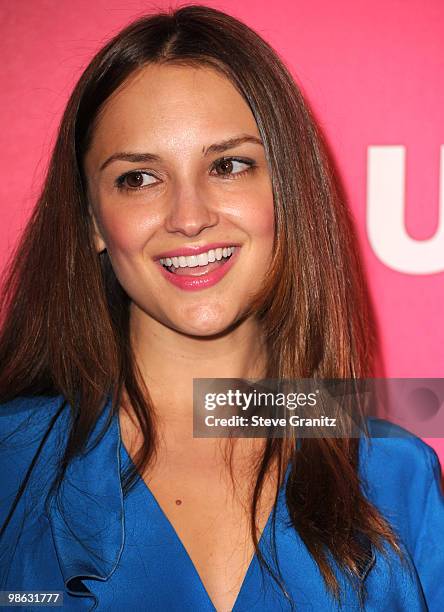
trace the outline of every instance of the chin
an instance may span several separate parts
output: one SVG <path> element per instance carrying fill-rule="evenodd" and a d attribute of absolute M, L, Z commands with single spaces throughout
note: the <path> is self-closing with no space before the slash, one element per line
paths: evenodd
<path fill-rule="evenodd" d="M 238 317 L 228 308 L 223 309 L 221 305 L 209 307 L 201 306 L 189 309 L 185 313 L 181 313 L 180 322 L 176 319 L 175 329 L 185 334 L 197 337 L 210 337 L 224 334 L 234 327 Z"/>

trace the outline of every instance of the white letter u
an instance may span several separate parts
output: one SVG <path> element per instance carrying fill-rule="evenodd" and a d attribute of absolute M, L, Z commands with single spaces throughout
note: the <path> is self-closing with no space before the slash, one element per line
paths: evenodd
<path fill-rule="evenodd" d="M 438 228 L 433 237 L 423 240 L 412 239 L 406 232 L 404 216 L 405 204 L 405 146 L 370 146 L 368 150 L 367 169 L 367 232 L 370 244 L 375 254 L 385 265 L 399 272 L 410 274 L 432 274 L 444 271 L 444 145 L 440 150 L 440 167 L 439 214 Z"/>

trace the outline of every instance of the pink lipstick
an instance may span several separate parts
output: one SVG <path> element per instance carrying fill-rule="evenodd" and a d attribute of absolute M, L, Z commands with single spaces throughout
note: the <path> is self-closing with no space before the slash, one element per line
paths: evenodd
<path fill-rule="evenodd" d="M 199 247 L 187 247 L 163 253 L 155 258 L 165 279 L 178 288 L 191 291 L 208 288 L 215 285 L 226 275 L 236 262 L 240 249 L 240 245 L 213 243 Z"/>

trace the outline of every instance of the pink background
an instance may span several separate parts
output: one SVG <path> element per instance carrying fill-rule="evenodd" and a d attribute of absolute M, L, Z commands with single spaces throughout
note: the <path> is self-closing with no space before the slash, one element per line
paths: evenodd
<path fill-rule="evenodd" d="M 256 29 L 283 57 L 308 98 L 331 147 L 358 227 L 364 259 L 380 327 L 386 363 L 386 375 L 394 377 L 444 377 L 444 273 L 416 275 L 394 271 L 377 258 L 370 245 L 366 227 L 367 147 L 373 145 L 403 145 L 407 149 L 405 227 L 412 237 L 421 240 L 434 236 L 438 223 L 439 201 L 439 147 L 444 144 L 444 5 L 442 0 L 334 0 L 254 0 L 209 2 L 207 4 L 227 11 Z M 6 259 L 36 200 L 59 120 L 70 91 L 94 52 L 112 35 L 133 19 L 151 10 L 178 5 L 174 2 L 146 2 L 126 0 L 35 0 L 31 2 L 0 0 L 2 14 L 0 80 L 2 87 L 0 102 L 2 126 L 0 201 L 0 268 L 5 265 Z M 427 438 L 437 450 L 444 461 L 444 440 Z"/>

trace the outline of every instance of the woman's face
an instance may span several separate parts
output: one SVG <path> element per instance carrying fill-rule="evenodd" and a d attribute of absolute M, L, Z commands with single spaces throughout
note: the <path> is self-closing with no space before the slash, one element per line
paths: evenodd
<path fill-rule="evenodd" d="M 274 212 L 272 188 L 264 150 L 255 120 L 247 104 L 228 79 L 210 68 L 152 64 L 145 67 L 131 77 L 107 102 L 98 120 L 85 161 L 90 206 L 96 229 L 96 245 L 98 252 L 106 248 L 118 280 L 132 300 L 132 316 L 153 318 L 170 328 L 195 336 L 207 336 L 223 332 L 242 316 L 268 273 L 274 238 Z"/>

